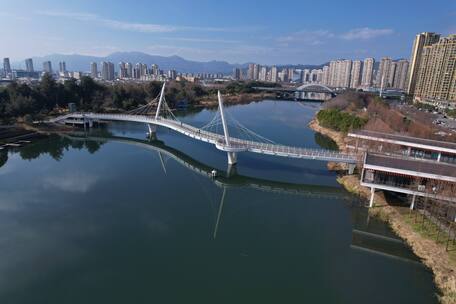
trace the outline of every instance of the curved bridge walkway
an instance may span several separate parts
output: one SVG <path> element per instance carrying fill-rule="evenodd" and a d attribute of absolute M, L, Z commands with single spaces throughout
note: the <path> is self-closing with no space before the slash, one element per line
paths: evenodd
<path fill-rule="evenodd" d="M 216 115 L 219 119 L 223 127 L 223 134 L 219 134 L 206 130 L 215 125 L 219 121 L 215 119 L 206 126 L 198 128 L 177 120 L 171 112 L 172 118 L 166 118 L 159 115 L 162 109 L 169 109 L 163 100 L 165 84 L 163 86 L 155 116 L 135 114 L 135 112 L 128 114 L 79 113 L 71 113 L 49 120 L 53 123 L 70 123 L 77 121 L 90 124 L 94 121 L 122 121 L 142 123 L 148 124 L 150 133 L 154 132 L 155 126 L 160 126 L 168 128 L 194 139 L 215 145 L 217 149 L 227 152 L 228 156 L 228 164 L 236 164 L 236 153 L 241 152 L 250 152 L 284 157 L 338 162 L 350 164 L 350 171 L 354 169 L 354 165 L 358 162 L 356 155 L 343 153 L 336 151 L 288 146 L 276 144 L 248 130 L 245 130 L 254 136 L 257 141 L 231 137 L 228 132 L 228 125 L 225 117 L 222 98 L 219 91 L 218 97 L 219 99 L 219 109 Z"/>

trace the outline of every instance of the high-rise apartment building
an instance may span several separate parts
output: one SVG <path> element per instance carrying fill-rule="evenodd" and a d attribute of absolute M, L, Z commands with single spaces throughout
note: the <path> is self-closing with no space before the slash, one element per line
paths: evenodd
<path fill-rule="evenodd" d="M 255 80 L 259 80 L 259 76 L 260 68 L 261 68 L 259 64 L 254 64 L 253 71 L 253 79 Z"/>
<path fill-rule="evenodd" d="M 152 75 L 155 75 L 153 76 L 158 77 L 160 75 L 160 71 L 158 66 L 157 64 L 153 64 L 152 67 Z"/>
<path fill-rule="evenodd" d="M 124 79 L 128 78 L 127 74 L 126 63 L 124 62 L 119 62 L 119 77 L 120 79 Z"/>
<path fill-rule="evenodd" d="M 8 58 L 4 58 L 3 61 L 3 68 L 5 73 L 8 74 L 12 72 L 10 63 L 10 59 Z"/>
<path fill-rule="evenodd" d="M 102 62 L 101 65 L 101 78 L 104 80 L 110 81 L 114 80 L 114 64 L 111 62 Z"/>
<path fill-rule="evenodd" d="M 329 71 L 329 86 L 336 87 L 342 87 L 347 88 L 350 84 L 350 77 L 352 66 L 352 60 L 345 60 L 334 60 L 330 62 Z"/>
<path fill-rule="evenodd" d="M 59 62 L 59 72 L 61 73 L 65 73 L 66 71 L 66 64 L 63 60 L 62 62 Z"/>
<path fill-rule="evenodd" d="M 94 79 L 98 78 L 98 73 L 97 64 L 96 62 L 92 62 L 90 65 L 91 69 L 91 77 Z"/>
<path fill-rule="evenodd" d="M 249 80 L 254 80 L 254 65 L 255 64 L 251 63 L 248 65 L 247 78 Z"/>
<path fill-rule="evenodd" d="M 393 60 L 389 57 L 383 57 L 380 62 L 379 68 L 376 79 L 376 86 L 382 88 L 384 88 L 391 87 L 392 79 L 389 79 L 393 76 L 394 78 L 394 72 L 391 74 Z"/>
<path fill-rule="evenodd" d="M 407 80 L 407 94 L 413 94 L 415 90 L 419 69 L 421 61 L 421 55 L 425 46 L 429 46 L 439 41 L 440 35 L 435 33 L 427 32 L 416 35 L 413 45 L 412 51 L 410 59 L 410 65 Z"/>
<path fill-rule="evenodd" d="M 168 78 L 171 79 L 176 79 L 177 75 L 176 70 L 171 69 L 171 70 L 168 71 Z"/>
<path fill-rule="evenodd" d="M 415 100 L 429 100 L 456 101 L 456 34 L 452 34 L 447 37 L 440 38 L 438 42 L 428 46 L 424 46 L 421 55 L 421 60 L 419 66 L 414 93 Z"/>
<path fill-rule="evenodd" d="M 321 83 L 324 85 L 330 85 L 329 82 L 329 66 L 324 66 L 322 70 L 322 79 Z"/>
<path fill-rule="evenodd" d="M 271 69 L 271 74 L 270 81 L 274 83 L 278 82 L 278 70 L 276 66 L 272 66 Z"/>
<path fill-rule="evenodd" d="M 366 58 L 364 61 L 363 67 L 362 74 L 361 86 L 367 88 L 367 87 L 371 87 L 373 83 L 373 72 L 374 68 L 375 60 L 374 58 Z"/>
<path fill-rule="evenodd" d="M 294 68 L 289 68 L 288 71 L 288 81 L 291 82 L 294 80 L 294 75 L 295 71 Z"/>
<path fill-rule="evenodd" d="M 392 87 L 398 89 L 405 90 L 406 86 L 406 82 L 408 73 L 409 65 L 409 61 L 404 59 L 403 59 L 396 62 L 395 63 L 395 71 L 393 83 Z"/>
<path fill-rule="evenodd" d="M 267 79 L 268 70 L 266 66 L 262 66 L 264 67 L 261 67 L 259 75 L 259 80 L 264 82 L 268 80 Z"/>
<path fill-rule="evenodd" d="M 52 63 L 50 61 L 46 61 L 44 62 L 43 63 L 43 71 L 46 73 L 52 74 L 53 70 L 52 72 Z"/>
<path fill-rule="evenodd" d="M 26 70 L 29 73 L 33 73 L 34 71 L 33 62 L 32 58 L 29 58 L 25 60 Z"/>
<path fill-rule="evenodd" d="M 241 69 L 237 68 L 234 68 L 233 71 L 233 79 L 238 80 L 242 79 L 241 78 Z"/>
<path fill-rule="evenodd" d="M 354 60 L 352 64 L 351 75 L 350 84 L 350 88 L 357 88 L 360 86 L 361 82 L 361 70 L 362 64 L 360 60 Z"/>

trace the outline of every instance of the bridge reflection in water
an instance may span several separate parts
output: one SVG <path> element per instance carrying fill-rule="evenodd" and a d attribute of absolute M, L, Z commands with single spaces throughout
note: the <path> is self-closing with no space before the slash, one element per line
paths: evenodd
<path fill-rule="evenodd" d="M 165 145 L 162 141 L 154 140 L 143 140 L 103 134 L 87 136 L 85 132 L 75 132 L 61 136 L 74 141 L 79 141 L 103 143 L 111 142 L 135 146 L 144 149 L 157 153 L 164 173 L 167 173 L 166 164 L 167 160 L 171 159 L 195 173 L 213 181 L 216 186 L 221 189 L 212 236 L 215 240 L 221 224 L 225 202 L 231 188 L 248 188 L 260 191 L 328 200 L 341 200 L 353 207 L 352 218 L 353 225 L 352 236 L 352 243 L 350 247 L 354 250 L 377 255 L 405 262 L 410 262 L 420 264 L 418 259 L 412 253 L 404 242 L 396 237 L 392 232 L 383 230 L 384 226 L 371 219 L 366 208 L 366 214 L 355 211 L 361 205 L 358 198 L 340 188 L 325 186 L 300 184 L 276 181 L 240 175 L 235 170 L 229 171 L 237 167 L 228 166 L 227 172 L 220 172 L 214 177 L 213 168 L 172 147 Z"/>

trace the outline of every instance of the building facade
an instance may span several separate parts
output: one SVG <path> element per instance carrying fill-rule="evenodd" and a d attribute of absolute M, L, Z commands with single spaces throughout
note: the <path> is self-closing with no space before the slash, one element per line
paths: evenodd
<path fill-rule="evenodd" d="M 32 73 L 34 72 L 33 61 L 31 58 L 29 58 L 25 60 L 26 70 L 27 72 Z"/>
<path fill-rule="evenodd" d="M 435 43 L 440 39 L 440 35 L 435 33 L 428 32 L 424 32 L 417 35 L 416 36 L 413 44 L 412 51 L 410 59 L 410 65 L 407 80 L 407 93 L 413 95 L 415 90 L 419 69 L 421 61 L 421 55 L 425 46 L 429 46 Z"/>
<path fill-rule="evenodd" d="M 441 38 L 438 42 L 428 46 L 424 46 L 421 55 L 421 60 L 419 66 L 415 89 L 413 93 L 415 100 L 421 101 L 425 100 L 440 101 L 447 101 L 456 102 L 456 33 L 447 37 Z"/>
<path fill-rule="evenodd" d="M 371 87 L 373 83 L 373 75 L 375 60 L 374 58 L 366 58 L 364 61 L 362 75 L 361 86 L 367 88 L 367 87 Z"/>

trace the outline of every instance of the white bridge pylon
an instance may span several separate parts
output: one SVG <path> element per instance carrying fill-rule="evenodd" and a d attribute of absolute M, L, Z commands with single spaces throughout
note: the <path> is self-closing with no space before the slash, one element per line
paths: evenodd
<path fill-rule="evenodd" d="M 228 157 L 228 165 L 234 165 L 237 161 L 237 152 L 249 152 L 283 157 L 347 163 L 352 170 L 358 161 L 358 157 L 353 154 L 349 154 L 331 150 L 315 149 L 288 146 L 277 144 L 270 140 L 250 130 L 241 124 L 224 109 L 222 94 L 218 91 L 218 101 L 219 107 L 212 120 L 207 124 L 199 128 L 182 122 L 176 118 L 166 102 L 165 91 L 165 84 L 163 84 L 159 97 L 155 99 L 147 104 L 123 114 L 93 113 L 85 113 L 79 112 L 71 113 L 49 120 L 50 123 L 76 124 L 85 125 L 88 123 L 90 127 L 94 122 L 101 121 L 126 121 L 131 122 L 144 123 L 148 125 L 150 134 L 154 134 L 157 126 L 165 127 L 194 139 L 215 145 L 216 148 L 227 153 Z M 233 136 L 232 131 L 237 133 Z M 228 127 L 231 123 L 232 128 Z"/>

